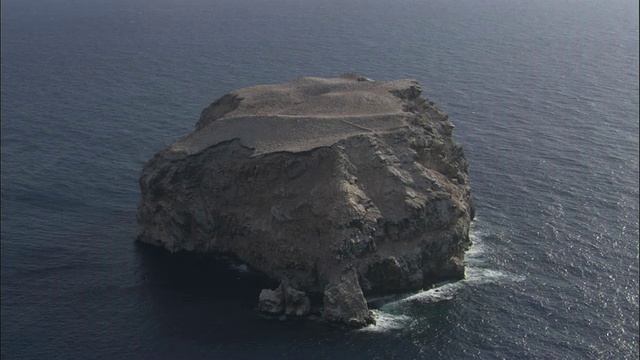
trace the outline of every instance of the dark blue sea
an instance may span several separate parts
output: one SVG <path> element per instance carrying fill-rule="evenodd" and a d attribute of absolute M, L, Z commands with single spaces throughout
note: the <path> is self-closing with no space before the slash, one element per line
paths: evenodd
<path fill-rule="evenodd" d="M 639 179 L 639 25 L 637 0 L 129 0 L 1 0 L 1 359 L 637 359 L 639 355 Z M 379 324 L 356 332 L 317 321 L 283 321 L 262 319 L 254 311 L 262 281 L 236 265 L 199 256 L 174 255 L 134 243 L 139 174 L 144 163 L 163 147 L 194 130 L 200 111 L 226 92 L 246 86 L 287 81 L 303 76 L 331 77 L 354 71 L 377 80 L 415 78 L 421 83 L 424 95 L 448 112 L 470 164 L 471 183 L 478 214 L 471 233 L 474 244 L 468 254 L 466 280 L 392 302 L 375 311 Z"/>

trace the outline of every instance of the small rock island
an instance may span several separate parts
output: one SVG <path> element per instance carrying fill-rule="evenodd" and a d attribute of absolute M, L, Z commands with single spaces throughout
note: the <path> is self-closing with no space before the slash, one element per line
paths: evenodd
<path fill-rule="evenodd" d="M 432 102 L 421 96 L 421 88 L 415 79 L 379 82 L 351 73 L 335 78 L 304 77 L 287 83 L 244 88 L 225 95 L 203 110 L 194 132 L 158 152 L 144 167 L 140 178 L 141 200 L 138 207 L 136 240 L 176 251 L 206 252 L 231 256 L 282 284 L 276 289 L 264 289 L 256 301 L 261 312 L 305 317 L 312 309 L 309 297 L 321 299 L 320 311 L 326 320 L 361 327 L 374 322 L 365 297 L 401 293 L 429 288 L 439 281 L 464 279 L 464 253 L 470 247 L 469 230 L 474 211 L 469 185 L 468 166 L 461 147 L 452 138 L 453 126 L 445 113 Z"/>

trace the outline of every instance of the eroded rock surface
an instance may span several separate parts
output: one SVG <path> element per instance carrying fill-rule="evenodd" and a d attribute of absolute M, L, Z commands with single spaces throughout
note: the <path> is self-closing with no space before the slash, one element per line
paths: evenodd
<path fill-rule="evenodd" d="M 453 126 L 445 113 L 420 95 L 421 89 L 415 79 L 379 82 L 348 73 L 336 79 L 304 78 L 278 85 L 262 85 L 235 91 L 222 97 L 204 110 L 194 132 L 163 149 L 145 165 L 140 180 L 142 198 L 138 207 L 138 240 L 164 247 L 172 251 L 185 250 L 230 254 L 276 280 L 285 282 L 291 290 L 323 295 L 325 318 L 361 327 L 372 321 L 363 296 L 417 290 L 443 280 L 463 279 L 464 275 L 464 252 L 469 246 L 469 224 L 474 215 L 469 186 L 467 165 L 462 148 L 451 139 Z M 280 305 L 271 304 L 279 312 L 297 313 L 282 300 Z M 268 299 L 275 300 L 276 293 L 262 292 L 260 301 Z"/>
<path fill-rule="evenodd" d="M 304 291 L 297 290 L 290 286 L 283 280 L 275 290 L 267 289 L 262 290 L 259 297 L 258 308 L 261 311 L 269 314 L 276 315 L 282 314 L 290 316 L 301 316 L 308 315 L 311 311 L 311 303 L 309 298 Z"/>
<path fill-rule="evenodd" d="M 358 281 L 358 274 L 351 266 L 342 271 L 339 277 L 335 281 L 331 281 L 325 289 L 323 298 L 324 310 L 323 314 L 327 320 L 344 323 L 356 327 L 366 326 L 375 322 L 371 313 L 369 310 L 361 288 Z"/>

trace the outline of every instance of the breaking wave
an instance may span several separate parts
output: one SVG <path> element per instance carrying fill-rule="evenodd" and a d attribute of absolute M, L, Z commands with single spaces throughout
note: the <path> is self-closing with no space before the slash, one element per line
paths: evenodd
<path fill-rule="evenodd" d="M 370 325 L 364 328 L 357 330 L 364 332 L 385 332 L 402 329 L 404 328 L 414 321 L 411 317 L 404 315 L 399 315 L 393 314 L 378 310 L 372 310 L 373 316 L 376 321 L 376 325 Z"/>
<path fill-rule="evenodd" d="M 444 283 L 434 288 L 409 295 L 388 303 L 376 310 L 372 310 L 377 323 L 361 330 L 361 331 L 380 332 L 402 329 L 414 321 L 413 317 L 396 313 L 401 312 L 407 303 L 414 303 L 429 304 L 452 300 L 460 289 L 465 287 L 492 283 L 524 281 L 525 277 L 500 270 L 488 268 L 483 266 L 486 260 L 486 254 L 489 248 L 484 239 L 486 234 L 474 229 L 470 235 L 472 241 L 472 245 L 465 255 L 465 279 L 460 281 Z"/>

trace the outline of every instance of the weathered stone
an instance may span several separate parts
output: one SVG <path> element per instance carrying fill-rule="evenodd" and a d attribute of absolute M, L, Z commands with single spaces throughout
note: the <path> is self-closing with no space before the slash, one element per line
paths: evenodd
<path fill-rule="evenodd" d="M 311 310 L 311 303 L 305 292 L 297 290 L 289 286 L 284 288 L 285 300 L 285 315 L 303 316 L 309 314 Z"/>
<path fill-rule="evenodd" d="M 351 267 L 347 267 L 336 280 L 328 285 L 324 291 L 323 308 L 323 315 L 328 320 L 347 324 L 356 327 L 360 327 L 375 323 L 375 321 L 369 309 L 358 281 L 358 277 L 357 272 Z"/>
<path fill-rule="evenodd" d="M 259 299 L 258 308 L 260 311 L 272 314 L 279 314 L 283 312 L 285 303 L 284 296 L 282 289 L 280 287 L 275 290 L 263 289 L 260 294 Z"/>
<path fill-rule="evenodd" d="M 238 90 L 224 96 L 203 111 L 195 132 L 177 141 L 158 153 L 145 165 L 140 180 L 142 198 L 138 207 L 138 240 L 164 247 L 172 251 L 184 250 L 230 254 L 275 280 L 284 281 L 297 290 L 323 297 L 332 304 L 324 307 L 331 320 L 365 324 L 366 315 L 350 316 L 337 314 L 364 313 L 359 301 L 346 295 L 347 290 L 368 295 L 403 292 L 428 287 L 435 282 L 464 278 L 464 253 L 470 244 L 469 225 L 474 213 L 469 186 L 467 165 L 462 149 L 451 137 L 452 126 L 445 113 L 420 95 L 420 88 L 415 80 L 378 82 L 353 74 L 331 79 L 303 78 L 285 84 L 257 86 Z M 272 312 L 305 313 L 304 302 L 287 310 L 283 294 L 263 292 L 260 307 Z"/>
<path fill-rule="evenodd" d="M 281 282 L 279 286 L 275 290 L 265 289 L 262 290 L 259 298 L 258 309 L 262 312 L 273 314 L 279 314 L 283 313 L 289 316 L 301 316 L 308 315 L 311 310 L 311 304 L 310 300 L 304 291 L 297 290 L 284 282 Z"/>

